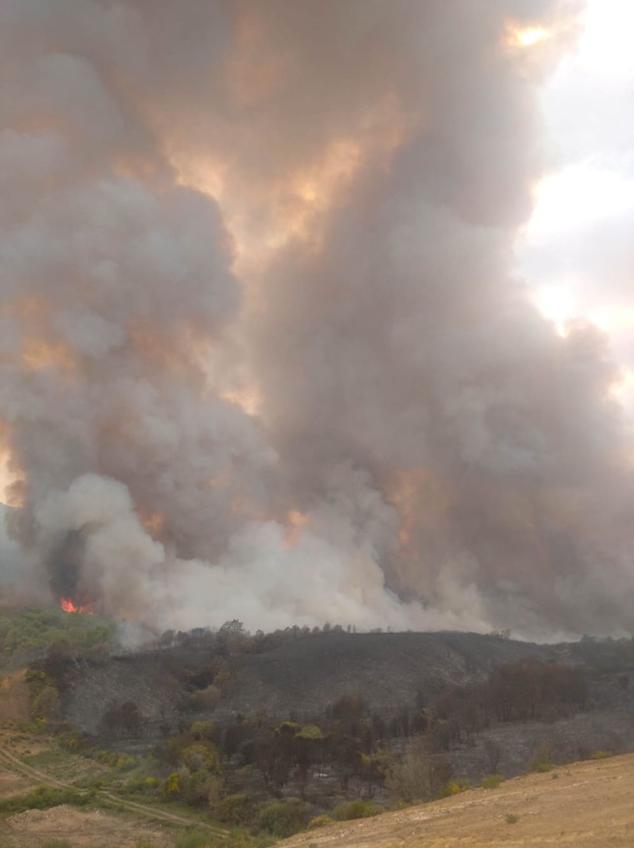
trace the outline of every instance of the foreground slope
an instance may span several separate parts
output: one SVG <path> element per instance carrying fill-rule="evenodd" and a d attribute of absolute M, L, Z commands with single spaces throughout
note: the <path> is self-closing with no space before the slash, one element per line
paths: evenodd
<path fill-rule="evenodd" d="M 360 821 L 334 825 L 299 835 L 281 843 L 279 848 L 406 848 L 517 848 L 544 848 L 552 846 L 568 846 L 572 848 L 632 848 L 634 844 L 634 754 L 602 760 L 583 762 L 559 768 L 550 773 L 536 774 L 510 780 L 494 790 L 476 789 L 447 799 Z"/>

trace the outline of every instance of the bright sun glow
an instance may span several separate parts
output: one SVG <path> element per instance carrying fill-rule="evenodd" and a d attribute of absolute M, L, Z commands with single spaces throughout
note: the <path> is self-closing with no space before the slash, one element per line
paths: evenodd
<path fill-rule="evenodd" d="M 552 285 L 539 288 L 535 295 L 535 302 L 542 315 L 548 320 L 552 322 L 560 335 L 565 335 L 568 323 L 578 317 L 578 312 L 572 287 L 564 285 Z"/>
<path fill-rule="evenodd" d="M 549 38 L 549 31 L 542 27 L 529 27 L 525 28 L 517 28 L 512 31 L 513 40 L 518 46 L 525 47 L 531 47 Z"/>
<path fill-rule="evenodd" d="M 535 189 L 535 207 L 527 229 L 527 235 L 536 238 L 574 230 L 599 219 L 621 214 L 629 209 L 634 211 L 634 180 L 625 179 L 621 174 L 598 167 L 591 162 L 574 163 L 557 173 L 543 179 Z"/>

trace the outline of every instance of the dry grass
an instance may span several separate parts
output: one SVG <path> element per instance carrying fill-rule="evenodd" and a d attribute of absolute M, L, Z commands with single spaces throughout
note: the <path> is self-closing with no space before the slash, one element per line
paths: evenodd
<path fill-rule="evenodd" d="M 0 722 L 13 721 L 28 721 L 30 716 L 28 687 L 25 681 L 25 672 L 22 670 L 0 678 Z"/>
<path fill-rule="evenodd" d="M 495 790 L 472 790 L 455 797 L 357 822 L 333 825 L 294 837 L 280 844 L 279 848 L 384 848 L 499 848 L 565 848 L 632 848 L 634 844 L 634 754 L 604 760 L 584 762 L 556 769 L 553 773 L 535 774 L 508 781 Z"/>
<path fill-rule="evenodd" d="M 31 810 L 17 814 L 9 818 L 0 832 L 0 845 L 10 848 L 33 848 L 57 840 L 67 841 L 75 848 L 134 848 L 141 840 L 158 848 L 165 848 L 174 844 L 174 835 L 160 826 L 152 827 L 131 817 L 99 810 L 81 811 L 64 805 L 45 810 Z"/>

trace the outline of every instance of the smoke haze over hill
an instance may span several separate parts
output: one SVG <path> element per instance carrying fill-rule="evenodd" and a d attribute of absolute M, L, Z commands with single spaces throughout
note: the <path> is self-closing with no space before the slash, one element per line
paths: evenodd
<path fill-rule="evenodd" d="M 340 622 L 365 627 L 505 629 L 532 636 L 632 630 L 634 626 L 631 442 L 627 421 L 611 390 L 618 374 L 599 330 L 581 324 L 562 337 L 539 315 L 514 271 L 514 240 L 531 212 L 531 189 L 549 165 L 536 99 L 539 87 L 576 40 L 579 5 L 561 0 L 431 0 L 422 4 L 402 0 L 234 0 L 163 2 L 144 0 L 5 0 L 0 9 L 0 183 L 5 200 L 0 211 L 0 430 L 12 475 L 0 563 L 1 594 L 23 601 L 56 602 L 60 592 L 87 599 L 105 613 L 163 628 L 214 625 L 237 616 L 251 628 Z"/>

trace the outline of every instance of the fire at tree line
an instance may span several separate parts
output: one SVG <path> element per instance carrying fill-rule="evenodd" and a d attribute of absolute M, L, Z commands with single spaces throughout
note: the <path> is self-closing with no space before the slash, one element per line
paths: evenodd
<path fill-rule="evenodd" d="M 364 817 L 394 806 L 457 793 L 470 785 L 496 786 L 506 777 L 532 769 L 545 770 L 560 762 L 634 748 L 634 738 L 617 734 L 615 717 L 631 709 L 630 671 L 634 660 L 634 640 L 583 640 L 566 646 L 539 646 L 511 641 L 507 635 L 385 633 L 357 634 L 353 629 L 327 625 L 320 629 L 292 627 L 277 632 L 249 634 L 238 621 L 228 622 L 217 631 L 166 632 L 154 644 L 138 651 L 123 651 L 116 644 L 114 627 L 96 616 L 35 611 L 2 617 L 0 635 L 4 659 L 30 654 L 27 676 L 32 728 L 55 733 L 61 747 L 99 761 L 110 769 L 104 780 L 133 798 L 190 805 L 218 822 L 280 837 L 336 819 Z M 425 683 L 411 697 L 395 695 L 389 703 L 363 681 L 363 669 L 377 654 L 377 646 L 397 658 L 406 655 L 420 661 Z M 333 678 L 327 702 L 297 705 L 283 681 L 297 673 L 310 677 L 312 673 Z M 90 726 L 82 711 L 94 714 L 84 692 L 97 689 L 101 711 L 97 723 Z M 587 716 L 596 728 L 607 715 L 605 733 L 594 741 L 583 724 Z M 136 681 L 147 677 L 143 695 L 120 674 L 131 668 Z M 265 684 L 282 695 L 272 703 L 257 688 Z M 252 701 L 244 700 L 244 689 L 254 686 Z"/>

